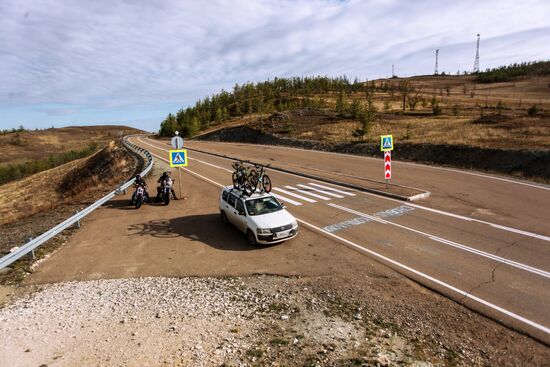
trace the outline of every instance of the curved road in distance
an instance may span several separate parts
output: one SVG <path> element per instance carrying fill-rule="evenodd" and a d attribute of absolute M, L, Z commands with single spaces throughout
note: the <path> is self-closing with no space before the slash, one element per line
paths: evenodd
<path fill-rule="evenodd" d="M 546 343 L 550 344 L 550 250 L 549 215 L 550 191 L 546 186 L 458 170 L 440 169 L 414 164 L 394 162 L 393 168 L 400 184 L 418 187 L 432 192 L 432 198 L 413 204 L 353 190 L 273 170 L 268 171 L 273 183 L 273 192 L 304 225 L 336 242 L 352 248 L 395 269 L 420 283 L 508 325 L 529 334 Z M 339 171 L 345 174 L 361 172 L 382 171 L 381 160 L 294 149 L 238 144 L 199 142 L 186 142 L 187 147 L 215 152 L 257 161 L 274 161 L 279 165 L 293 166 L 297 173 L 300 167 Z M 205 185 L 219 187 L 231 184 L 231 160 L 189 150 L 189 167 L 183 170 L 204 181 Z M 170 147 L 168 142 L 141 137 L 131 141 L 149 150 L 158 159 L 166 161 Z"/>

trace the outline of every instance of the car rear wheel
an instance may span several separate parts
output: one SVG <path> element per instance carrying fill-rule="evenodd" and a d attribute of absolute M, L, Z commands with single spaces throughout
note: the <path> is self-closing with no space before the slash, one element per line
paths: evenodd
<path fill-rule="evenodd" d="M 258 245 L 254 234 L 250 229 L 247 232 L 247 237 L 249 245 L 254 246 Z"/>

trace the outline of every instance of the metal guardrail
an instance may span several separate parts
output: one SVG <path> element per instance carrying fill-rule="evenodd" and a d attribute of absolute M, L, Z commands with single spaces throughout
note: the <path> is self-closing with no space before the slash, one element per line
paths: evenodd
<path fill-rule="evenodd" d="M 119 187 L 81 211 L 54 227 L 28 242 L 14 251 L 0 258 L 0 269 L 3 269 L 22 257 L 34 251 L 38 247 L 57 235 L 67 228 L 75 224 L 80 225 L 80 220 L 113 198 L 113 197 L 129 188 L 135 182 L 135 177 L 128 181 Z M 152 169 L 154 161 L 153 157 L 150 152 L 128 141 L 127 138 L 134 135 L 129 135 L 122 138 L 122 144 L 127 148 L 139 154 L 142 154 L 147 160 L 147 165 L 140 175 L 145 176 Z"/>

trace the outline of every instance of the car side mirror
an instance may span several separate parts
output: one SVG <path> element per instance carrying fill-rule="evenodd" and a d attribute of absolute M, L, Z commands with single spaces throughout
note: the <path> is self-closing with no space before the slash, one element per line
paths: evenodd
<path fill-rule="evenodd" d="M 239 215 L 244 216 L 245 216 L 245 212 L 243 211 L 239 211 Z"/>

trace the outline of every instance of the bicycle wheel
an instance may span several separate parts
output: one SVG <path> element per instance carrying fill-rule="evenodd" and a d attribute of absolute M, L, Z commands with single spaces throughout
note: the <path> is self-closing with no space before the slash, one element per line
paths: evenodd
<path fill-rule="evenodd" d="M 262 186 L 265 192 L 269 193 L 270 192 L 272 187 L 270 177 L 266 175 L 265 174 L 262 178 Z"/>
<path fill-rule="evenodd" d="M 252 192 L 255 192 L 258 186 L 258 180 L 257 173 L 255 170 L 251 170 L 248 176 L 248 178 Z"/>
<path fill-rule="evenodd" d="M 232 177 L 233 186 L 236 188 L 238 187 L 238 180 L 237 173 L 235 172 L 233 172 Z"/>
<path fill-rule="evenodd" d="M 246 196 L 251 196 L 254 191 L 255 190 L 252 190 L 251 184 L 249 180 L 247 179 L 245 179 L 243 185 L 243 192 L 245 195 Z"/>

